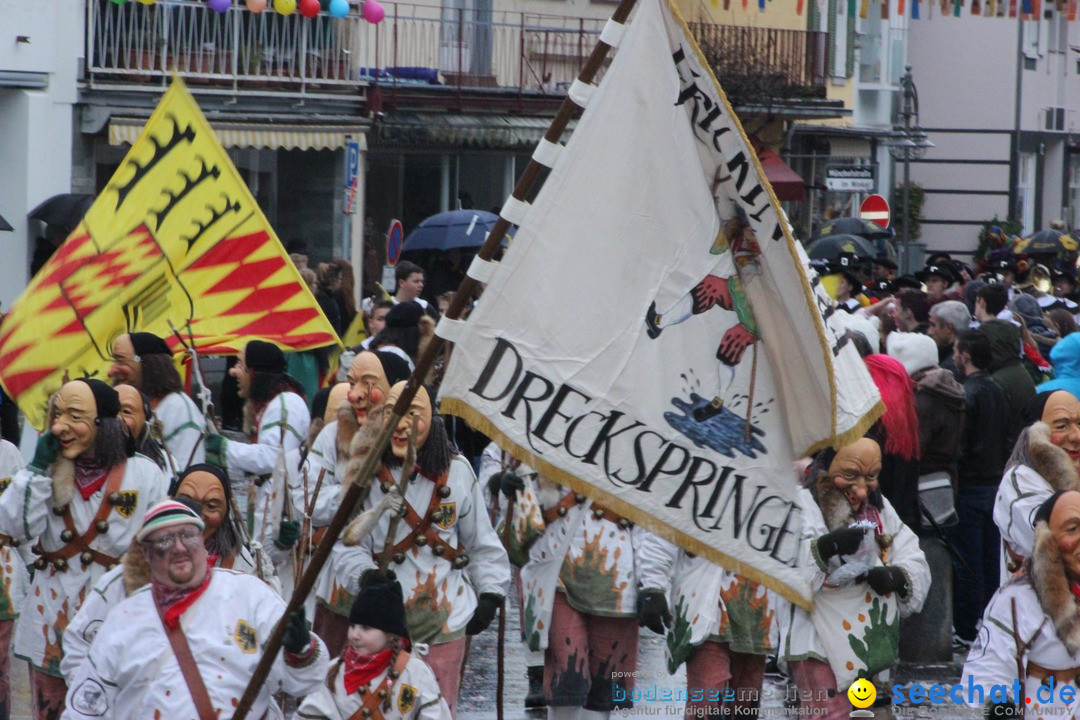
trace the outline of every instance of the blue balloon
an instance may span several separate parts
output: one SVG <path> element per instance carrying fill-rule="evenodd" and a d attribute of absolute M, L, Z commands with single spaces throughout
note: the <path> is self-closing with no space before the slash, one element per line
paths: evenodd
<path fill-rule="evenodd" d="M 343 18 L 347 16 L 349 11 L 349 5 L 347 0 L 331 0 L 329 7 L 329 12 L 333 18 Z"/>

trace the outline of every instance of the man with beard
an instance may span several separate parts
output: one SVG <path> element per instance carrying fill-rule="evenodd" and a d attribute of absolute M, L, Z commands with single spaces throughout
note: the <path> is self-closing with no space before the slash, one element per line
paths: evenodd
<path fill-rule="evenodd" d="M 882 463 L 880 446 L 872 439 L 863 438 L 836 450 L 821 451 L 807 471 L 806 486 L 796 495 L 804 516 L 801 565 L 813 568 L 814 609 L 812 614 L 792 604 L 785 633 L 781 635 L 781 659 L 790 663 L 791 677 L 799 688 L 804 713 L 822 715 L 830 720 L 846 719 L 851 708 L 844 690 L 858 677 L 870 679 L 894 665 L 899 634 L 899 618 L 920 611 L 930 585 L 930 571 L 916 536 L 901 520 L 877 485 Z M 879 690 L 878 698 L 889 697 Z"/>
<path fill-rule="evenodd" d="M 337 508 L 341 493 L 341 487 L 350 458 L 350 443 L 357 430 L 365 425 L 372 412 L 384 406 L 391 385 L 408 378 L 408 365 L 393 353 L 363 351 L 355 356 L 349 368 L 347 403 L 340 405 L 336 420 L 327 424 L 312 445 L 304 467 L 296 474 L 291 474 L 291 492 L 294 506 L 304 512 L 320 476 L 322 480 L 309 521 L 315 532 L 312 545 L 317 545 Z M 321 573 L 316 587 L 317 605 L 315 609 L 313 629 L 326 641 L 332 655 L 340 655 L 345 643 L 353 597 L 343 585 L 335 581 L 332 557 Z M 307 479 L 307 498 L 304 491 L 304 475 Z"/>
<path fill-rule="evenodd" d="M 60 673 L 64 635 L 69 621 L 95 582 L 120 559 L 134 538 L 145 510 L 166 495 L 167 479 L 153 462 L 139 455 L 127 457 L 124 425 L 118 417 L 120 405 L 117 393 L 100 380 L 75 380 L 62 386 L 55 399 L 50 431 L 40 437 L 31 465 L 17 473 L 0 499 L 0 526 L 20 542 L 35 542 L 34 551 L 38 556 L 31 591 L 35 601 L 24 605 L 15 636 L 15 655 L 30 662 L 32 703 L 36 719 L 55 718 L 62 708 L 67 689 Z"/>
<path fill-rule="evenodd" d="M 1080 490 L 1080 400 L 1067 391 L 1058 390 L 1037 394 L 1025 410 L 1025 419 L 1031 424 L 1021 434 L 1006 465 L 1004 475 L 998 486 L 993 507 L 993 517 L 1004 543 L 1007 564 L 1010 571 L 1018 570 L 1023 561 L 1031 555 L 1035 540 L 1033 517 L 1040 504 L 1056 491 Z"/>
<path fill-rule="evenodd" d="M 190 466 L 176 482 L 174 498 L 200 513 L 204 524 L 203 536 L 211 565 L 257 576 L 280 593 L 280 584 L 271 564 L 257 545 L 250 549 L 244 545 L 232 514 L 229 501 L 231 493 L 227 478 L 221 470 L 208 464 Z M 70 623 L 65 635 L 64 652 L 61 671 L 66 681 L 70 681 L 87 655 L 98 630 L 112 608 L 138 589 L 151 582 L 149 562 L 140 543 L 133 543 L 124 557 L 123 563 L 106 573 L 96 582 Z"/>
<path fill-rule="evenodd" d="M 125 382 L 139 389 L 150 400 L 150 406 L 161 425 L 160 434 L 166 452 L 172 456 L 178 465 L 173 472 L 178 473 L 191 464 L 204 462 L 206 455 L 201 441 L 207 430 L 205 418 L 195 403 L 184 391 L 183 383 L 173 361 L 172 353 L 165 341 L 153 334 L 144 332 L 121 334 L 113 343 L 113 363 L 107 372 L 114 386 Z"/>
<path fill-rule="evenodd" d="M 1080 608 L 1076 596 L 1080 573 L 1080 492 L 1060 491 L 1046 498 L 1034 515 L 1034 545 L 1031 557 L 1024 561 L 1022 570 L 999 589 L 985 610 L 981 630 L 967 657 L 960 681 L 964 688 L 975 688 L 972 693 L 963 693 L 969 705 L 986 707 L 988 717 L 1072 717 L 1078 692 L 1077 669 L 1080 665 Z"/>
<path fill-rule="evenodd" d="M 253 440 L 251 444 L 230 441 L 219 435 L 209 435 L 206 444 L 207 462 L 227 470 L 235 482 L 246 474 L 253 477 L 258 490 L 253 497 L 247 497 L 248 513 L 254 516 L 253 539 L 259 542 L 272 541 L 280 552 L 274 555 L 275 566 L 288 561 L 286 550 L 296 543 L 299 537 L 299 522 L 268 516 L 268 510 L 273 504 L 274 481 L 268 482 L 278 462 L 279 450 L 284 447 L 285 456 L 297 450 L 306 436 L 310 421 L 310 415 L 303 392 L 294 379 L 287 375 L 285 357 L 280 348 L 268 342 L 254 340 L 249 342 L 229 373 L 238 380 L 238 395 L 245 400 L 245 430 Z M 247 486 L 242 486 L 243 493 L 247 494 Z"/>
<path fill-rule="evenodd" d="M 155 420 L 148 398 L 134 386 L 126 384 L 114 385 L 120 401 L 120 417 L 126 427 L 135 452 L 139 453 L 154 461 L 167 476 L 174 477 L 176 472 L 174 458 L 166 458 L 164 452 L 152 435 L 149 425 Z"/>
<path fill-rule="evenodd" d="M 202 517 L 187 504 L 167 499 L 147 512 L 137 538 L 149 562 L 151 580 L 112 609 L 96 637 L 87 658 L 73 676 L 64 719 L 104 718 L 139 720 L 150 718 L 230 717 L 260 659 L 261 649 L 285 610 L 285 601 L 263 582 L 247 574 L 209 565 Z M 282 642 L 283 656 L 276 659 L 252 706 L 251 718 L 268 716 L 274 692 L 300 696 L 314 691 L 326 676 L 328 657 L 324 644 L 308 631 L 302 607 L 290 615 Z"/>
<path fill-rule="evenodd" d="M 367 573 L 371 577 L 381 561 L 385 561 L 401 582 L 406 600 L 406 622 L 412 642 L 429 644 L 427 661 L 436 675 L 443 698 L 455 713 L 467 635 L 479 634 L 490 624 L 508 589 L 510 574 L 507 554 L 489 521 L 480 487 L 467 460 L 452 450 L 440 416 L 434 415 L 428 391 L 421 387 L 395 430 L 364 508 L 379 508 L 385 495 L 400 485 L 411 429 L 416 426 L 416 471 L 407 469 L 404 514 L 390 543 L 386 542 L 392 519 L 383 514 L 372 531 L 351 548 L 340 541 L 334 546 L 332 562 L 337 582 L 355 596 Z M 387 409 L 394 404 L 405 386 L 404 382 L 393 385 L 385 402 Z"/>

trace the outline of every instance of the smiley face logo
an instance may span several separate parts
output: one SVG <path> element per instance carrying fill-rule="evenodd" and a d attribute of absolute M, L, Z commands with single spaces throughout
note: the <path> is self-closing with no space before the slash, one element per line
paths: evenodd
<path fill-rule="evenodd" d="M 854 707 L 859 708 L 866 708 L 873 704 L 876 699 L 876 689 L 873 683 L 864 678 L 860 678 L 853 683 L 849 688 L 847 693 L 849 700 Z"/>

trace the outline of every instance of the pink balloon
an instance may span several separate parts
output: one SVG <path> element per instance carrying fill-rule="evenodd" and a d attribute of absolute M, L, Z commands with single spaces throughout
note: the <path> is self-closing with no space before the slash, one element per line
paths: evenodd
<path fill-rule="evenodd" d="M 377 24 L 383 20 L 385 16 L 385 9 L 375 0 L 364 0 L 362 11 L 362 17 L 370 23 Z"/>
<path fill-rule="evenodd" d="M 247 9 L 253 13 L 261 13 L 267 8 L 267 0 L 247 0 L 246 3 Z"/>
<path fill-rule="evenodd" d="M 228 11 L 231 6 L 232 0 L 209 0 L 208 4 L 210 9 L 218 13 L 224 13 Z"/>
<path fill-rule="evenodd" d="M 317 16 L 321 9 L 319 0 L 300 0 L 299 9 L 302 16 L 309 18 L 313 18 Z"/>

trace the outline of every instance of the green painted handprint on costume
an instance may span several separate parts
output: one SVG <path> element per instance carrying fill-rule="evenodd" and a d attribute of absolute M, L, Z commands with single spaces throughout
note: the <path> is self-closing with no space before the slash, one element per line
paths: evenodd
<path fill-rule="evenodd" d="M 866 667 L 866 671 L 858 673 L 864 677 L 871 677 L 877 673 L 892 666 L 897 658 L 899 637 L 899 612 L 894 612 L 891 620 L 886 617 L 890 606 L 883 603 L 880 597 L 874 597 L 869 613 L 870 622 L 865 628 L 862 640 L 857 639 L 852 633 L 848 635 L 849 643 L 853 651 Z"/>
<path fill-rule="evenodd" d="M 692 634 L 689 620 L 687 616 L 688 609 L 685 597 L 680 597 L 675 609 L 674 620 L 667 634 L 666 639 L 668 650 L 668 668 L 670 673 L 675 673 L 678 668 L 688 657 L 691 651 L 690 641 Z"/>

